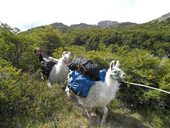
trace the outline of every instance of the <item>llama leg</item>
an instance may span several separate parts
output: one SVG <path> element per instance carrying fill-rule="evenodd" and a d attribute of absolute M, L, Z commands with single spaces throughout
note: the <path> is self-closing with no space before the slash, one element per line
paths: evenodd
<path fill-rule="evenodd" d="M 91 119 L 91 115 L 90 115 L 88 110 L 86 109 L 85 108 L 85 112 L 87 116 L 89 119 L 90 121 Z"/>
<path fill-rule="evenodd" d="M 63 90 L 64 92 L 66 88 L 66 86 L 65 88 L 64 83 L 61 82 L 59 83 L 61 87 Z"/>
<path fill-rule="evenodd" d="M 76 97 L 74 93 L 67 87 L 69 86 L 66 86 L 65 91 L 68 97 L 68 99 L 75 101 L 77 103 L 78 102 Z"/>
<path fill-rule="evenodd" d="M 42 80 L 45 80 L 42 72 L 41 74 L 40 72 L 40 76 Z"/>
<path fill-rule="evenodd" d="M 52 86 L 50 82 L 48 80 L 47 86 L 51 88 L 52 88 Z"/>
<path fill-rule="evenodd" d="M 108 114 L 108 110 L 106 106 L 104 107 L 103 108 L 103 114 L 101 122 L 101 126 L 104 122 L 105 123 L 106 118 Z"/>
<path fill-rule="evenodd" d="M 96 110 L 95 112 L 96 108 L 92 108 L 91 115 L 92 116 L 97 116 L 96 114 Z"/>
<path fill-rule="evenodd" d="M 71 99 L 72 94 L 71 93 L 69 88 L 68 87 L 67 85 L 65 91 L 69 99 Z"/>

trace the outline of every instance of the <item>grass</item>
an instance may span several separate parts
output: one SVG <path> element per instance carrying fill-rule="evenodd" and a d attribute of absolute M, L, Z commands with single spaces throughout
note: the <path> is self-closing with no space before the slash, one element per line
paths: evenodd
<path fill-rule="evenodd" d="M 109 113 L 106 122 L 104 125 L 100 126 L 100 121 L 101 117 L 100 116 L 92 118 L 94 120 L 90 121 L 89 121 L 86 116 L 83 115 L 82 111 L 81 111 L 70 101 L 66 101 L 73 105 L 70 112 L 69 109 L 65 109 L 64 113 L 60 112 L 54 112 L 52 117 L 49 118 L 45 117 L 45 121 L 22 118 L 18 119 L 14 124 L 15 127 L 21 128 L 25 127 L 26 128 L 168 128 L 169 124 L 170 115 L 165 115 L 159 111 L 147 110 L 134 110 L 129 109 L 123 104 L 114 100 L 108 105 Z M 63 98 L 67 98 L 65 95 Z M 63 104 L 64 106 L 64 101 Z"/>

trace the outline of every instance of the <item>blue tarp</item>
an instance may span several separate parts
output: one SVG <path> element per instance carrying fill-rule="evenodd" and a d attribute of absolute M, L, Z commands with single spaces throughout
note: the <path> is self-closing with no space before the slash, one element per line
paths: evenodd
<path fill-rule="evenodd" d="M 87 97 L 89 91 L 92 85 L 94 85 L 95 81 L 90 79 L 88 76 L 83 75 L 77 71 L 75 70 L 76 71 L 72 71 L 69 76 L 68 83 L 68 87 L 77 95 L 83 97 Z M 103 69 L 104 70 L 100 70 L 99 73 L 99 77 L 101 81 L 105 81 L 105 77 L 107 70 Z"/>
<path fill-rule="evenodd" d="M 104 83 L 105 79 L 105 78 L 107 70 L 105 69 L 103 69 L 99 71 L 99 75 L 100 81 L 103 81 Z"/>

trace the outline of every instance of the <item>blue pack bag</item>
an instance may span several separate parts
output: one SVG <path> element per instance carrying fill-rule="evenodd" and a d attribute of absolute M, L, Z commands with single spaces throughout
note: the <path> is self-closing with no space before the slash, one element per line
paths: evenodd
<path fill-rule="evenodd" d="M 91 79 L 87 76 L 86 75 L 82 75 L 81 73 L 76 70 L 74 71 L 72 71 L 69 75 L 68 83 L 68 87 L 77 95 L 83 97 L 87 97 L 89 91 L 92 85 L 94 85 L 95 81 Z M 99 74 L 99 77 L 101 81 L 105 81 L 105 77 L 106 73 L 107 70 L 103 69 L 105 70 L 100 70 L 98 76 Z"/>

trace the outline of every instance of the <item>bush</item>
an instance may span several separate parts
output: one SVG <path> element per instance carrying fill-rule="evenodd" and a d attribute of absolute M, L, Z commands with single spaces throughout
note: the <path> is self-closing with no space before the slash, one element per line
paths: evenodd
<path fill-rule="evenodd" d="M 39 122 L 46 122 L 51 121 L 54 117 L 57 118 L 56 114 L 57 116 L 58 114 L 58 118 L 65 117 L 65 116 L 68 112 L 72 111 L 72 104 L 67 100 L 66 95 L 62 89 L 57 85 L 51 89 L 46 84 L 46 82 L 35 79 L 39 76 L 38 73 L 39 72 L 32 74 L 25 73 L 20 76 L 18 75 L 16 79 L 16 76 L 18 72 L 14 72 L 14 68 L 9 76 L 15 76 L 11 81 L 11 77 L 3 79 L 3 81 L 0 86 L 2 88 L 0 94 L 0 101 L 1 105 L 0 114 L 1 115 L 0 122 L 0 126 L 3 127 L 16 127 L 20 125 L 24 127 L 26 124 L 30 123 L 30 121 L 34 122 L 38 121 Z"/>

